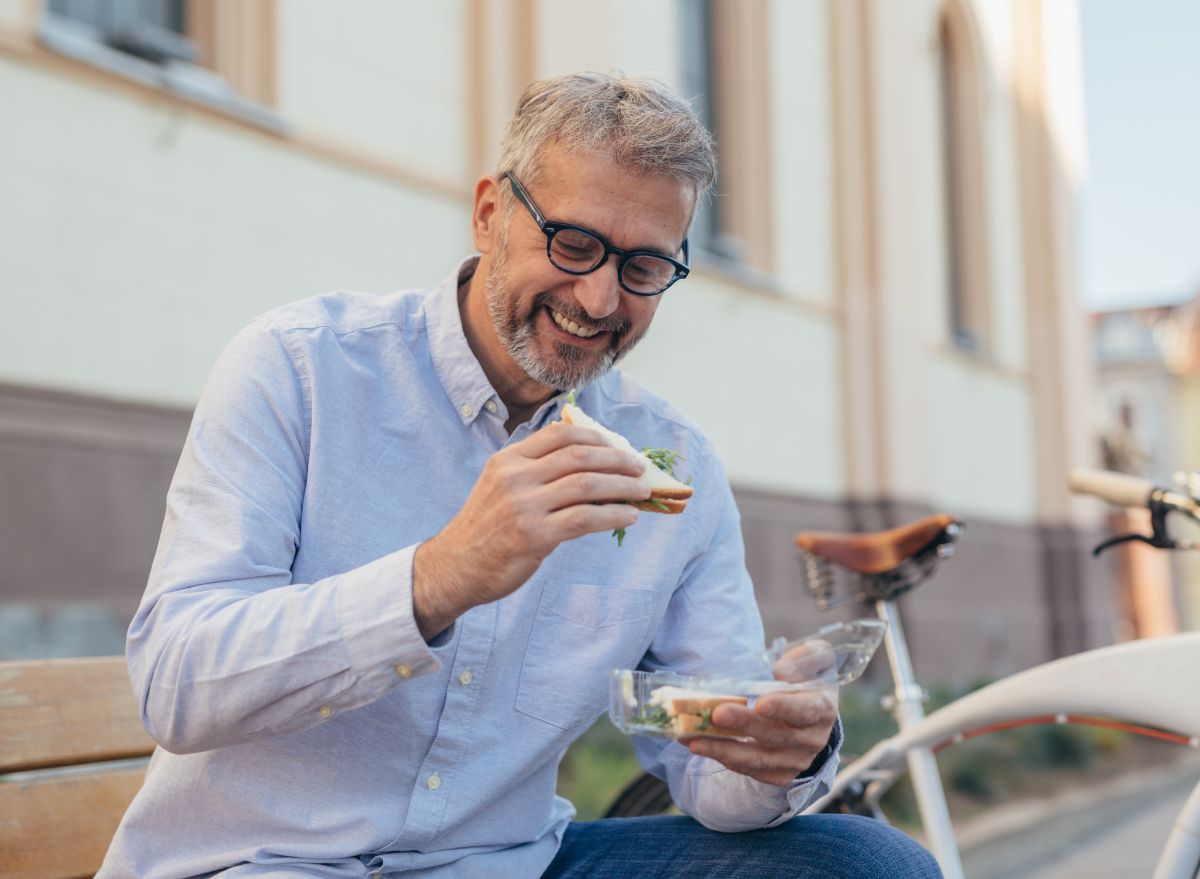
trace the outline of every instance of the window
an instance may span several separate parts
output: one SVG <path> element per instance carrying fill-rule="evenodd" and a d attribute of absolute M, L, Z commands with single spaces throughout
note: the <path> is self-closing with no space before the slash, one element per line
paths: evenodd
<path fill-rule="evenodd" d="M 46 0 L 38 38 L 49 48 L 149 86 L 164 89 L 192 102 L 202 104 L 276 131 L 285 128 L 279 118 L 267 108 L 275 99 L 275 35 L 274 0 L 57 0 Z"/>
<path fill-rule="evenodd" d="M 692 231 L 692 248 L 766 272 L 771 272 L 770 159 L 768 116 L 769 78 L 766 32 L 768 8 L 764 0 L 680 0 L 682 90 L 718 142 L 720 171 L 713 199 L 699 210 Z"/>
<path fill-rule="evenodd" d="M 990 313 L 983 176 L 982 133 L 977 68 L 967 24 L 961 9 L 952 3 L 941 18 L 939 30 L 939 77 L 943 151 L 944 218 L 949 327 L 953 342 L 963 350 L 985 353 L 990 347 Z"/>
<path fill-rule="evenodd" d="M 712 13 L 712 0 L 681 0 L 681 91 L 710 132 L 716 133 L 713 73 L 713 56 L 711 43 Z M 693 224 L 690 241 L 692 248 L 719 253 L 721 249 L 717 241 L 719 225 L 719 203 L 715 196 L 703 201 L 697 211 Z"/>
<path fill-rule="evenodd" d="M 186 36 L 184 0 L 49 0 L 48 11 L 53 15 L 81 26 L 80 32 L 109 47 L 152 62 L 161 63 L 169 60 L 194 61 L 198 58 L 197 46 Z"/>

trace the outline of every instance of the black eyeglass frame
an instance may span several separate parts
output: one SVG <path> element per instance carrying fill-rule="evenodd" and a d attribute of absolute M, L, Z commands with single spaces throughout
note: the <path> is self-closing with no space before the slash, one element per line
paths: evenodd
<path fill-rule="evenodd" d="M 611 245 L 603 236 L 588 228 L 572 224 L 562 223 L 546 219 L 517 178 L 509 171 L 501 175 L 501 180 L 507 178 L 514 194 L 527 210 L 547 239 L 546 244 L 547 258 L 555 268 L 572 275 L 585 275 L 596 271 L 606 263 L 611 255 L 616 254 L 619 258 L 617 275 L 620 287 L 633 295 L 647 297 L 660 295 L 680 280 L 689 276 L 690 268 L 686 261 L 689 257 L 688 242 L 685 237 L 681 247 L 685 263 L 658 252 L 645 250 L 623 250 Z M 584 270 L 566 268 L 555 261 L 552 252 L 552 242 L 555 235 L 564 230 L 576 231 L 593 239 L 603 247 L 603 252 L 594 265 Z M 645 292 L 635 290 L 626 284 L 623 277 L 626 264 L 632 259 L 639 256 L 651 257 L 666 261 L 674 267 L 674 274 L 667 284 L 657 291 Z"/>

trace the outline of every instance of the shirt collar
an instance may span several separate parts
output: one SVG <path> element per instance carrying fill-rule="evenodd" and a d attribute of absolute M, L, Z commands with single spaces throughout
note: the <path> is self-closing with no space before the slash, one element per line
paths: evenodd
<path fill-rule="evenodd" d="M 478 266 L 479 256 L 473 255 L 465 259 L 439 284 L 426 294 L 424 305 L 431 355 L 435 370 L 443 387 L 464 425 L 472 424 L 491 402 L 502 421 L 508 418 L 507 408 L 491 384 L 465 338 L 458 299 L 458 288 L 473 276 Z M 530 419 L 530 428 L 537 429 L 559 410 L 566 397 L 566 392 L 561 392 L 541 405 Z"/>
<path fill-rule="evenodd" d="M 438 378 L 463 423 L 470 424 L 477 418 L 489 400 L 493 400 L 498 412 L 503 410 L 503 405 L 467 342 L 463 328 L 458 299 L 458 288 L 473 276 L 479 261 L 478 254 L 465 259 L 439 284 L 426 295 L 424 304 L 431 356 Z"/>

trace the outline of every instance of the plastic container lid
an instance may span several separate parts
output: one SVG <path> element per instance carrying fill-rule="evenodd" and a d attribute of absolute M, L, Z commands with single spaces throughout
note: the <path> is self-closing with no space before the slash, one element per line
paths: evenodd
<path fill-rule="evenodd" d="M 860 677 L 883 638 L 887 625 L 876 618 L 827 625 L 811 636 L 797 640 L 777 639 L 751 667 L 717 675 L 691 676 L 670 672 L 650 672 L 622 669 L 614 670 L 611 676 L 609 716 L 614 725 L 624 733 L 671 738 L 702 736 L 738 736 L 736 732 L 723 730 L 711 723 L 711 712 L 719 703 L 732 701 L 752 706 L 759 697 L 771 692 L 812 690 L 847 684 Z M 775 663 L 786 656 L 790 666 L 784 680 L 774 677 Z"/>

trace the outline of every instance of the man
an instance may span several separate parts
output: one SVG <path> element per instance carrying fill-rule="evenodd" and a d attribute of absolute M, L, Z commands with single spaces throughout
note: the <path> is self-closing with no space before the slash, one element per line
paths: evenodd
<path fill-rule="evenodd" d="M 738 518 L 721 465 L 702 436 L 673 410 L 610 367 L 645 335 L 665 289 L 687 274 L 686 229 L 716 170 L 711 140 L 684 104 L 653 85 L 585 74 L 536 83 L 525 94 L 504 138 L 499 172 L 476 185 L 471 227 L 477 251 L 434 291 L 379 297 L 335 293 L 273 311 L 244 330 L 221 356 L 199 405 L 168 499 L 166 521 L 145 597 L 129 631 L 128 658 L 147 728 L 161 745 L 109 852 L 101 877 L 626 876 L 937 875 L 928 853 L 876 822 L 830 817 L 788 820 L 826 787 L 837 765 L 836 695 L 828 691 L 761 699 L 754 710 L 723 705 L 712 721 L 743 732 L 749 740 L 635 741 L 641 763 L 667 781 L 685 817 L 571 824 L 571 805 L 553 795 L 563 750 L 605 709 L 609 669 L 636 666 L 689 673 L 733 667 L 762 649 L 761 625 L 744 565 Z M 648 497 L 643 460 L 604 444 L 596 432 L 555 422 L 567 390 L 577 388 L 580 407 L 636 443 L 675 448 L 689 464 L 697 491 L 682 516 L 642 515 L 626 502 Z M 631 528 L 622 546 L 610 533 Z"/>

